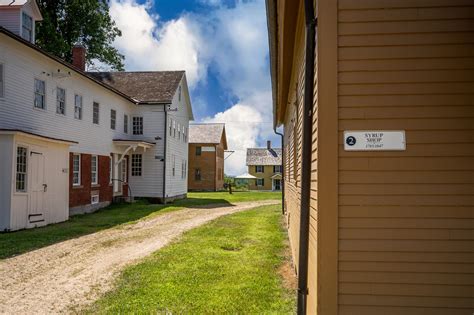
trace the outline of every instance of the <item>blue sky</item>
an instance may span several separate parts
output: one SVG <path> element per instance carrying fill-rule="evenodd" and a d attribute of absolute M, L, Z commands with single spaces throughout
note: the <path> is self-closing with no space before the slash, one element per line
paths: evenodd
<path fill-rule="evenodd" d="M 226 174 L 238 175 L 246 171 L 245 162 L 245 149 L 251 147 L 264 146 L 267 139 L 279 146 L 279 138 L 273 134 L 271 89 L 268 54 L 268 43 L 264 0 L 135 0 L 112 0 L 110 6 L 110 14 L 124 34 L 113 43 L 125 56 L 125 66 L 127 71 L 150 70 L 186 70 L 194 114 L 197 122 L 219 122 L 226 123 L 226 127 L 229 149 L 236 151 L 226 162 Z"/>

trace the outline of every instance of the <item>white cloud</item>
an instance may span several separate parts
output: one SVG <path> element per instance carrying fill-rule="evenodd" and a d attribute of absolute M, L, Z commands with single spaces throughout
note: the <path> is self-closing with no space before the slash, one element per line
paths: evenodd
<path fill-rule="evenodd" d="M 151 2 L 139 5 L 136 0 L 111 0 L 110 14 L 124 35 L 116 40 L 115 46 L 126 56 L 126 70 L 185 70 L 191 89 L 195 88 L 200 84 L 205 83 L 208 69 L 212 67 L 223 87 L 239 100 L 231 107 L 203 120 L 209 122 L 225 122 L 230 150 L 237 151 L 226 162 L 226 174 L 238 175 L 246 170 L 245 161 L 246 148 L 263 145 L 268 138 L 277 143 L 280 139 L 273 134 L 272 122 L 272 108 L 271 91 L 268 64 L 268 42 L 266 30 L 265 5 L 263 0 L 249 1 L 237 1 L 233 7 L 226 7 L 221 0 L 197 0 L 214 8 L 205 14 L 185 13 L 178 18 L 161 24 L 158 15 L 150 14 Z M 205 108 L 205 104 L 200 100 L 194 100 L 193 107 L 195 111 Z"/>
<path fill-rule="evenodd" d="M 151 3 L 139 4 L 133 0 L 112 0 L 110 4 L 110 14 L 122 31 L 122 36 L 116 39 L 114 45 L 126 56 L 125 65 L 127 70 L 186 70 L 187 78 L 191 88 L 206 77 L 206 64 L 201 62 L 199 56 L 202 44 L 198 34 L 187 16 L 183 16 L 178 19 L 169 21 L 158 27 L 159 16 L 149 13 Z"/>
<path fill-rule="evenodd" d="M 229 150 L 235 151 L 225 162 L 225 174 L 238 175 L 242 174 L 245 170 L 246 148 L 257 147 L 257 139 L 261 129 L 262 115 L 254 108 L 248 105 L 238 103 L 229 109 L 223 112 L 217 114 L 213 117 L 204 119 L 204 122 L 226 122 L 226 131 Z"/>
<path fill-rule="evenodd" d="M 222 0 L 198 0 L 199 3 L 210 6 L 218 6 L 222 5 Z"/>

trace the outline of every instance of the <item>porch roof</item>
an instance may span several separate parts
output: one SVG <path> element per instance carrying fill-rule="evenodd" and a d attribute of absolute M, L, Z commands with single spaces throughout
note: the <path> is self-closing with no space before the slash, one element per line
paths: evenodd
<path fill-rule="evenodd" d="M 115 145 L 131 147 L 140 147 L 146 149 L 148 149 L 154 146 L 157 143 L 147 141 L 145 140 L 139 140 L 121 139 L 114 139 L 113 142 Z"/>
<path fill-rule="evenodd" d="M 70 140 L 57 138 L 46 136 L 40 134 L 35 132 L 18 129 L 8 129 L 0 128 L 0 134 L 3 134 L 16 135 L 14 134 L 26 136 L 32 138 L 40 139 L 46 141 L 64 144 L 70 145 L 79 144 L 77 143 L 79 142 Z"/>

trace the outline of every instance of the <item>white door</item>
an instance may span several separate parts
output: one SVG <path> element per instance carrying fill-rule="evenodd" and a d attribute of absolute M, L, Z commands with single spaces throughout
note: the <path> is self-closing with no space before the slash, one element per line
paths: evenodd
<path fill-rule="evenodd" d="M 279 179 L 274 179 L 274 190 L 278 191 L 281 190 L 281 180 Z"/>
<path fill-rule="evenodd" d="M 30 197 L 28 217 L 29 223 L 35 225 L 40 225 L 44 220 L 44 213 L 45 195 L 47 190 L 47 186 L 45 180 L 45 158 L 43 153 L 38 151 L 32 150 L 30 153 L 30 163 L 29 167 L 30 181 Z"/>

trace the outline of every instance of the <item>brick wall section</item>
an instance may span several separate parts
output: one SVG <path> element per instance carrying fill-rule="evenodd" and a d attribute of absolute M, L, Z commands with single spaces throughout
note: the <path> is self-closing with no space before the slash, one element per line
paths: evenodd
<path fill-rule="evenodd" d="M 188 180 L 188 190 L 197 190 L 216 191 L 216 179 L 217 175 L 216 166 L 216 152 L 201 152 L 200 156 L 196 155 L 196 147 L 201 146 L 212 146 L 208 144 L 189 144 L 189 157 Z M 195 170 L 199 168 L 201 171 L 201 180 L 195 180 Z"/>
<path fill-rule="evenodd" d="M 73 153 L 70 153 L 70 157 L 69 166 L 70 172 L 69 184 L 70 188 L 69 201 L 69 207 L 73 207 L 87 205 L 91 203 L 91 195 L 98 193 L 100 202 L 108 201 L 112 201 L 112 187 L 109 182 L 110 156 L 99 156 L 98 185 L 91 185 L 91 154 L 81 154 L 81 186 L 72 186 L 72 172 L 73 168 L 72 161 Z"/>

